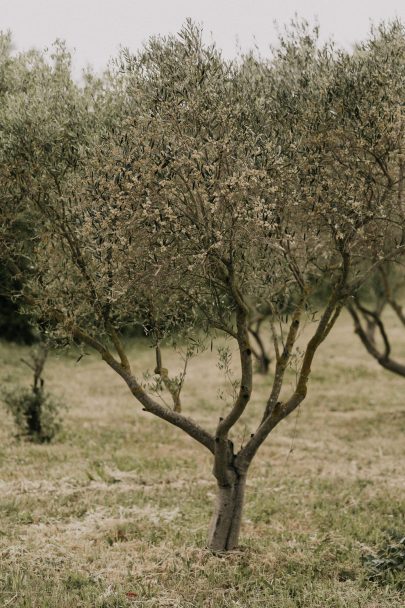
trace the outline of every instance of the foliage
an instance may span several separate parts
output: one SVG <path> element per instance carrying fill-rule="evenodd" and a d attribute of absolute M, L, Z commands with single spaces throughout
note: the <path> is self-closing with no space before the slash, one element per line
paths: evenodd
<path fill-rule="evenodd" d="M 61 429 L 60 408 L 60 404 L 50 395 L 42 389 L 38 389 L 35 393 L 32 389 L 20 388 L 6 391 L 2 396 L 2 399 L 11 414 L 18 429 L 18 437 L 23 437 L 37 443 L 49 443 Z"/>
<path fill-rule="evenodd" d="M 381 585 L 393 585 L 400 589 L 405 589 L 405 537 L 397 534 L 391 536 L 387 543 L 381 547 L 373 554 L 365 555 L 364 562 L 368 571 L 370 580 L 377 582 Z"/>
<path fill-rule="evenodd" d="M 1 396 L 9 411 L 13 415 L 15 424 L 19 430 L 18 437 L 25 437 L 37 443 L 49 443 L 61 428 L 60 405 L 52 396 L 45 392 L 44 385 L 43 372 L 48 353 L 48 349 L 43 342 L 38 344 L 37 348 L 31 350 L 29 360 L 21 359 L 34 373 L 32 389 L 16 388 L 7 391 Z"/>
<path fill-rule="evenodd" d="M 0 293 L 0 338 L 10 341 L 14 341 L 19 343 L 32 344 L 36 339 L 35 332 L 31 324 L 28 316 L 22 313 L 17 303 L 10 298 L 9 293 L 16 290 L 15 282 L 13 287 L 13 279 L 5 269 L 0 266 L 0 283 L 2 286 L 2 293 Z"/>

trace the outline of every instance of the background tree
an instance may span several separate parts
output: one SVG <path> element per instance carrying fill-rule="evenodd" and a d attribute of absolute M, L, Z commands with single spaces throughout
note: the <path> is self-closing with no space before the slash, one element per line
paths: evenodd
<path fill-rule="evenodd" d="M 88 106 L 68 78 L 52 71 L 52 82 L 58 92 L 63 81 L 68 103 L 36 129 L 43 108 L 30 103 L 36 119 L 14 103 L 6 124 L 21 125 L 20 131 L 10 126 L 4 136 L 10 150 L 8 167 L 19 167 L 21 151 L 30 146 L 29 160 L 19 172 L 22 197 L 8 196 L 6 209 L 22 208 L 36 215 L 30 272 L 24 274 L 25 300 L 40 318 L 47 319 L 55 335 L 91 346 L 122 379 L 144 409 L 183 430 L 212 453 L 218 498 L 209 534 L 209 546 L 214 550 L 232 550 L 238 543 L 246 477 L 253 458 L 272 430 L 305 400 L 314 356 L 334 325 L 343 305 L 376 265 L 369 250 L 378 251 L 378 261 L 397 255 L 402 249 L 401 235 L 391 228 L 398 221 L 396 184 L 387 180 L 379 162 L 370 162 L 373 154 L 384 150 L 384 162 L 396 163 L 401 150 L 398 132 L 403 86 L 395 52 L 402 30 L 390 35 L 379 32 L 353 56 L 326 46 L 318 49 L 316 35 L 299 26 L 287 35 L 269 63 L 251 59 L 241 65 L 225 61 L 213 45 L 204 45 L 199 30 L 189 23 L 177 37 L 155 38 L 136 57 L 124 52 L 113 86 L 119 101 L 117 115 L 103 128 L 103 112 L 95 115 L 95 128 L 85 128 L 82 146 L 69 147 L 81 134 Z M 202 327 L 211 339 L 221 332 L 237 347 L 241 374 L 234 386 L 234 397 L 210 429 L 154 399 L 130 362 L 119 331 L 131 321 L 149 327 L 153 345 L 180 333 L 191 352 Z M 270 303 L 280 324 L 274 336 L 275 368 L 269 393 L 253 433 L 243 446 L 235 446 L 237 430 L 254 395 L 249 324 L 253 308 Z M 313 295 L 322 284 L 326 305 L 320 314 L 313 309 Z M 289 365 L 296 370 L 296 382 L 292 390 L 285 376 Z M 382 62 L 389 65 L 390 78 L 377 78 Z M 229 370 L 229 350 L 222 350 L 222 369 Z M 18 242 L 8 249 L 16 261 L 21 255 Z M 281 319 L 281 302 L 289 301 L 290 313 Z M 299 335 L 304 324 L 310 325 L 305 335 Z M 7 187 L 9 176 L 6 172 L 1 181 Z M 161 360 L 155 373 L 162 378 Z M 50 155 L 45 144 L 54 141 Z M 391 231 L 390 247 L 385 235 Z"/>
<path fill-rule="evenodd" d="M 388 27 L 380 27 L 371 47 L 370 58 L 372 62 L 372 70 L 362 76 L 366 86 L 363 96 L 350 94 L 352 106 L 352 123 L 364 124 L 363 128 L 365 140 L 369 145 L 369 152 L 365 160 L 376 169 L 375 176 L 368 176 L 368 186 L 363 195 L 367 199 L 379 192 L 378 196 L 383 202 L 392 190 L 396 196 L 396 207 L 395 214 L 387 226 L 385 252 L 389 251 L 393 239 L 405 244 L 404 221 L 405 204 L 404 195 L 405 182 L 404 139 L 405 118 L 403 102 L 399 102 L 403 94 L 403 85 L 405 81 L 405 45 L 403 25 L 397 22 Z M 348 303 L 347 307 L 353 319 L 355 331 L 370 355 L 384 368 L 394 373 L 405 376 L 405 365 L 392 357 L 391 342 L 383 317 L 384 311 L 390 308 L 403 326 L 405 318 L 400 301 L 404 287 L 403 255 L 398 259 L 390 259 L 389 254 L 383 264 L 378 261 L 385 256 L 371 244 L 369 257 L 374 260 L 375 269 L 364 286 Z M 379 101 L 372 106 L 369 96 L 376 84 L 386 83 L 385 90 L 381 90 Z M 387 108 L 385 129 L 381 124 L 381 132 L 377 134 L 373 130 L 374 124 L 379 122 L 382 112 L 382 108 Z M 367 47 L 361 44 L 355 53 L 363 55 Z"/>
<path fill-rule="evenodd" d="M 11 270 L 7 266 L 5 262 L 5 257 L 0 255 L 0 336 L 8 340 L 14 340 L 20 342 L 31 343 L 36 339 L 32 328 L 29 322 L 29 317 L 20 313 L 18 304 L 10 298 L 10 293 L 16 290 L 16 281 Z M 24 86 L 24 65 L 13 54 L 12 38 L 10 33 L 0 33 L 0 104 L 2 107 L 8 96 L 13 94 Z"/>
<path fill-rule="evenodd" d="M 32 327 L 26 323 L 30 320 L 28 309 L 23 317 L 18 313 L 22 304 L 21 294 L 23 277 L 29 276 L 31 267 L 31 253 L 35 243 L 35 223 L 42 220 L 39 207 L 43 201 L 55 200 L 61 195 L 63 184 L 71 174 L 78 170 L 82 146 L 90 145 L 96 128 L 107 129 L 111 127 L 110 113 L 119 116 L 119 112 L 111 111 L 112 97 L 109 74 L 98 80 L 89 72 L 84 75 L 84 85 L 80 88 L 71 78 L 71 57 L 64 44 L 57 41 L 50 53 L 41 53 L 35 50 L 13 55 L 10 35 L 4 35 L 1 40 L 2 61 L 1 65 L 2 101 L 0 108 L 0 119 L 2 126 L 0 137 L 1 170 L 0 175 L 0 193 L 3 211 L 0 235 L 0 273 L 2 277 L 0 295 L 3 303 L 1 319 L 4 325 L 4 337 L 17 338 L 22 317 L 25 321 L 23 339 L 33 341 Z M 20 242 L 18 260 L 9 254 L 15 242 Z M 24 202 L 28 199 L 37 201 L 35 205 L 27 206 Z M 116 89 L 114 97 L 117 108 L 120 97 Z"/>
<path fill-rule="evenodd" d="M 370 40 L 357 46 L 352 57 L 340 53 L 332 68 L 325 54 L 323 66 L 336 72 L 334 84 L 325 89 L 325 123 L 318 150 L 314 149 L 310 171 L 305 170 L 305 179 L 317 180 L 318 196 L 331 196 L 331 188 L 334 182 L 337 189 L 333 195 L 340 212 L 346 207 L 348 220 L 360 231 L 367 230 L 370 216 L 367 212 L 355 220 L 351 206 L 367 208 L 373 202 L 382 206 L 389 195 L 397 199 L 396 212 L 386 224 L 385 233 L 389 251 L 391 239 L 403 243 L 404 209 L 403 205 L 404 177 L 403 143 L 404 131 L 403 105 L 400 100 L 403 95 L 404 71 L 404 30 L 401 22 L 393 22 L 387 26 L 382 25 L 371 32 Z M 384 306 L 391 305 L 400 320 L 402 311 L 398 298 L 403 280 L 401 266 L 394 261 L 381 264 L 381 239 L 375 245 L 371 239 L 366 250 L 354 260 L 361 275 L 371 260 L 376 271 L 348 305 L 355 323 L 356 331 L 370 354 L 388 369 L 401 373 L 401 364 L 392 360 L 390 343 L 381 317 Z M 300 74 L 300 59 L 296 53 L 297 47 L 287 38 L 282 44 L 289 58 L 286 69 L 290 70 L 293 62 L 296 66 L 296 81 L 307 77 L 305 73 Z M 325 297 L 324 286 L 321 282 L 316 288 L 316 299 L 324 303 Z M 311 53 L 312 40 L 302 38 L 306 54 Z M 370 286 L 374 305 L 371 310 L 362 299 L 370 297 Z M 374 338 L 377 328 L 383 344 L 377 347 Z M 262 64 L 253 67 L 266 80 Z M 287 113 L 288 119 L 297 115 L 295 106 Z M 330 137 L 324 137 L 327 130 Z M 306 155 L 300 157 L 305 161 Z M 251 60 L 248 65 L 251 71 Z M 343 138 L 347 138 L 343 146 Z"/>
<path fill-rule="evenodd" d="M 405 376 L 405 364 L 392 355 L 392 338 L 385 322 L 384 314 L 388 309 L 392 310 L 402 326 L 405 326 L 405 314 L 401 303 L 401 299 L 403 295 L 404 281 L 402 265 L 398 266 L 386 263 L 379 267 L 377 272 L 372 279 L 371 284 L 367 285 L 368 289 L 360 291 L 347 306 L 353 320 L 355 331 L 368 353 L 385 369 L 401 376 Z"/>
<path fill-rule="evenodd" d="M 43 342 L 32 349 L 28 359 L 21 359 L 33 372 L 33 383 L 30 389 L 19 387 L 9 390 L 5 390 L 1 395 L 1 399 L 5 404 L 8 410 L 12 415 L 18 431 L 17 438 L 24 438 L 37 443 L 49 443 L 61 429 L 60 404 L 45 390 L 43 374 L 48 352 L 48 348 Z"/>

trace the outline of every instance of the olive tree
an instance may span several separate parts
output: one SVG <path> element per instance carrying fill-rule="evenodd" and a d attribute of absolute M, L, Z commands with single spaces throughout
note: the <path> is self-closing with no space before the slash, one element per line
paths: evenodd
<path fill-rule="evenodd" d="M 367 95 L 367 111 L 376 113 L 369 125 L 353 122 L 351 96 L 360 97 L 364 86 L 368 86 L 376 65 L 373 40 L 354 56 L 328 47 L 318 49 L 316 37 L 305 29 L 290 33 L 269 62 L 247 57 L 243 63 L 226 62 L 214 46 L 203 44 L 200 31 L 189 23 L 177 37 L 153 38 L 139 55 L 122 54 L 114 83 L 120 106 L 107 129 L 98 125 L 80 151 L 78 164 L 64 174 L 58 188 L 37 186 L 44 172 L 41 160 L 31 175 L 36 188 L 25 188 L 22 198 L 9 197 L 7 205 L 31 210 L 37 218 L 31 256 L 32 270 L 26 278 L 24 296 L 27 305 L 49 321 L 50 329 L 60 337 L 91 346 L 122 379 L 144 410 L 183 430 L 211 453 L 218 498 L 209 531 L 209 548 L 219 551 L 231 550 L 238 544 L 246 479 L 252 460 L 273 429 L 304 401 L 315 354 L 329 333 L 347 299 L 376 264 L 369 257 L 370 245 L 383 256 L 395 256 L 403 247 L 395 234 L 388 251 L 385 235 L 396 212 L 396 185 L 380 183 L 380 169 L 368 160 L 386 129 L 397 129 L 398 101 L 394 94 L 385 102 L 386 81 L 376 81 Z M 136 321 L 146 326 L 157 354 L 156 376 L 170 378 L 159 347 L 163 339 L 180 332 L 192 353 L 198 332 L 223 333 L 237 346 L 240 374 L 233 399 L 224 413 L 207 428 L 177 409 L 174 394 L 185 382 L 184 374 L 172 386 L 173 406 L 162 405 L 135 371 L 119 333 L 127 323 Z M 273 336 L 275 367 L 272 383 L 254 432 L 242 447 L 235 445 L 234 431 L 250 404 L 254 390 L 249 324 L 253 307 L 270 304 L 276 319 L 289 301 L 289 313 Z M 32 148 L 31 158 L 37 159 L 44 144 L 33 134 L 23 111 L 19 114 Z M 317 317 L 312 309 L 312 295 L 321 284 L 326 294 L 326 305 Z M 285 379 L 287 368 L 294 363 L 297 379 L 293 390 Z M 312 318 L 309 335 L 297 346 L 302 325 Z M 11 148 L 18 146 L 18 137 L 10 130 L 5 136 Z M 394 70 L 388 92 L 399 88 Z M 398 146 L 389 149 L 389 159 L 399 156 Z M 370 196 L 363 196 L 373 179 Z"/>
<path fill-rule="evenodd" d="M 378 32 L 379 36 L 373 39 L 373 47 L 370 56 L 374 67 L 363 75 L 365 89 L 362 93 L 358 92 L 352 121 L 362 125 L 366 140 L 370 145 L 367 157 L 370 166 L 374 165 L 375 173 L 368 180 L 368 188 L 363 194 L 365 200 L 380 190 L 380 198 L 383 199 L 393 193 L 395 197 L 395 212 L 387 225 L 386 242 L 381 249 L 371 244 L 370 255 L 374 268 L 364 285 L 347 303 L 347 307 L 352 317 L 355 331 L 368 353 L 385 369 L 401 376 L 405 376 L 405 365 L 392 355 L 392 342 L 384 318 L 384 313 L 389 307 L 401 325 L 405 326 L 405 316 L 401 302 L 404 284 L 403 255 L 391 258 L 389 254 L 393 239 L 402 244 L 405 243 L 404 225 L 405 203 L 404 195 L 405 187 L 404 130 L 405 129 L 404 96 L 405 70 L 405 35 L 403 26 L 399 23 L 395 23 L 390 27 L 381 27 Z M 373 124 L 381 118 L 382 106 L 386 108 L 385 124 L 379 133 L 373 133 Z M 372 103 L 373 90 L 377 86 L 381 87 L 380 104 Z M 364 54 L 366 50 L 365 45 L 360 45 L 357 50 L 357 54 Z"/>

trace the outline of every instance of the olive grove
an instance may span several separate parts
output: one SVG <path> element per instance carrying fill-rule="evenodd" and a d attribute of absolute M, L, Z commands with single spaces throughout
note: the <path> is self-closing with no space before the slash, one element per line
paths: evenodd
<path fill-rule="evenodd" d="M 405 244 L 402 207 L 405 37 L 400 23 L 379 28 L 351 53 L 318 43 L 317 34 L 300 25 L 287 32 L 269 60 L 249 55 L 237 62 L 226 61 L 214 45 L 204 44 L 200 30 L 189 22 L 176 37 L 154 38 L 136 56 L 123 51 L 114 70 L 102 82 L 89 77 L 83 88 L 73 84 L 64 48 L 38 70 L 27 68 L 28 85 L 8 95 L 0 111 L 2 129 L 0 138 L 2 219 L 1 234 L 4 255 L 22 280 L 21 299 L 59 342 L 70 341 L 92 347 L 121 378 L 144 410 L 183 430 L 211 453 L 218 498 L 209 530 L 209 547 L 216 551 L 232 550 L 238 545 L 246 478 L 253 459 L 273 429 L 305 400 L 316 353 L 331 331 L 342 309 L 384 262 L 400 257 Z M 207 429 L 187 415 L 187 402 L 180 403 L 180 391 L 187 378 L 187 358 L 197 353 L 203 335 L 210 339 L 222 335 L 238 350 L 240 374 L 232 403 L 218 405 L 218 416 Z M 240 446 L 235 444 L 235 430 L 255 398 L 251 337 L 252 317 L 260 310 L 271 311 L 274 365 L 269 392 L 251 436 Z M 130 362 L 122 332 L 131 322 L 143 325 L 156 352 L 155 384 L 152 392 L 135 360 Z M 184 371 L 173 377 L 170 362 L 162 361 L 161 344 L 179 335 L 186 347 Z M 15 239 L 14 226 L 17 217 L 30 218 L 30 239 Z M 162 404 L 155 393 L 168 388 L 173 405 Z M 297 372 L 294 388 L 285 377 L 290 366 Z M 318 312 L 314 302 L 322 289 L 324 308 Z"/>

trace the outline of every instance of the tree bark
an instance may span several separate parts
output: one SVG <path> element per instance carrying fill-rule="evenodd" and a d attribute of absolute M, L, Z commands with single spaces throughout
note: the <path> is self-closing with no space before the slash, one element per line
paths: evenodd
<path fill-rule="evenodd" d="M 234 484 L 223 486 L 218 485 L 215 510 L 210 524 L 208 544 L 209 548 L 214 551 L 230 551 L 237 547 L 239 538 L 244 500 L 244 496 L 246 480 L 246 475 L 236 474 Z"/>

